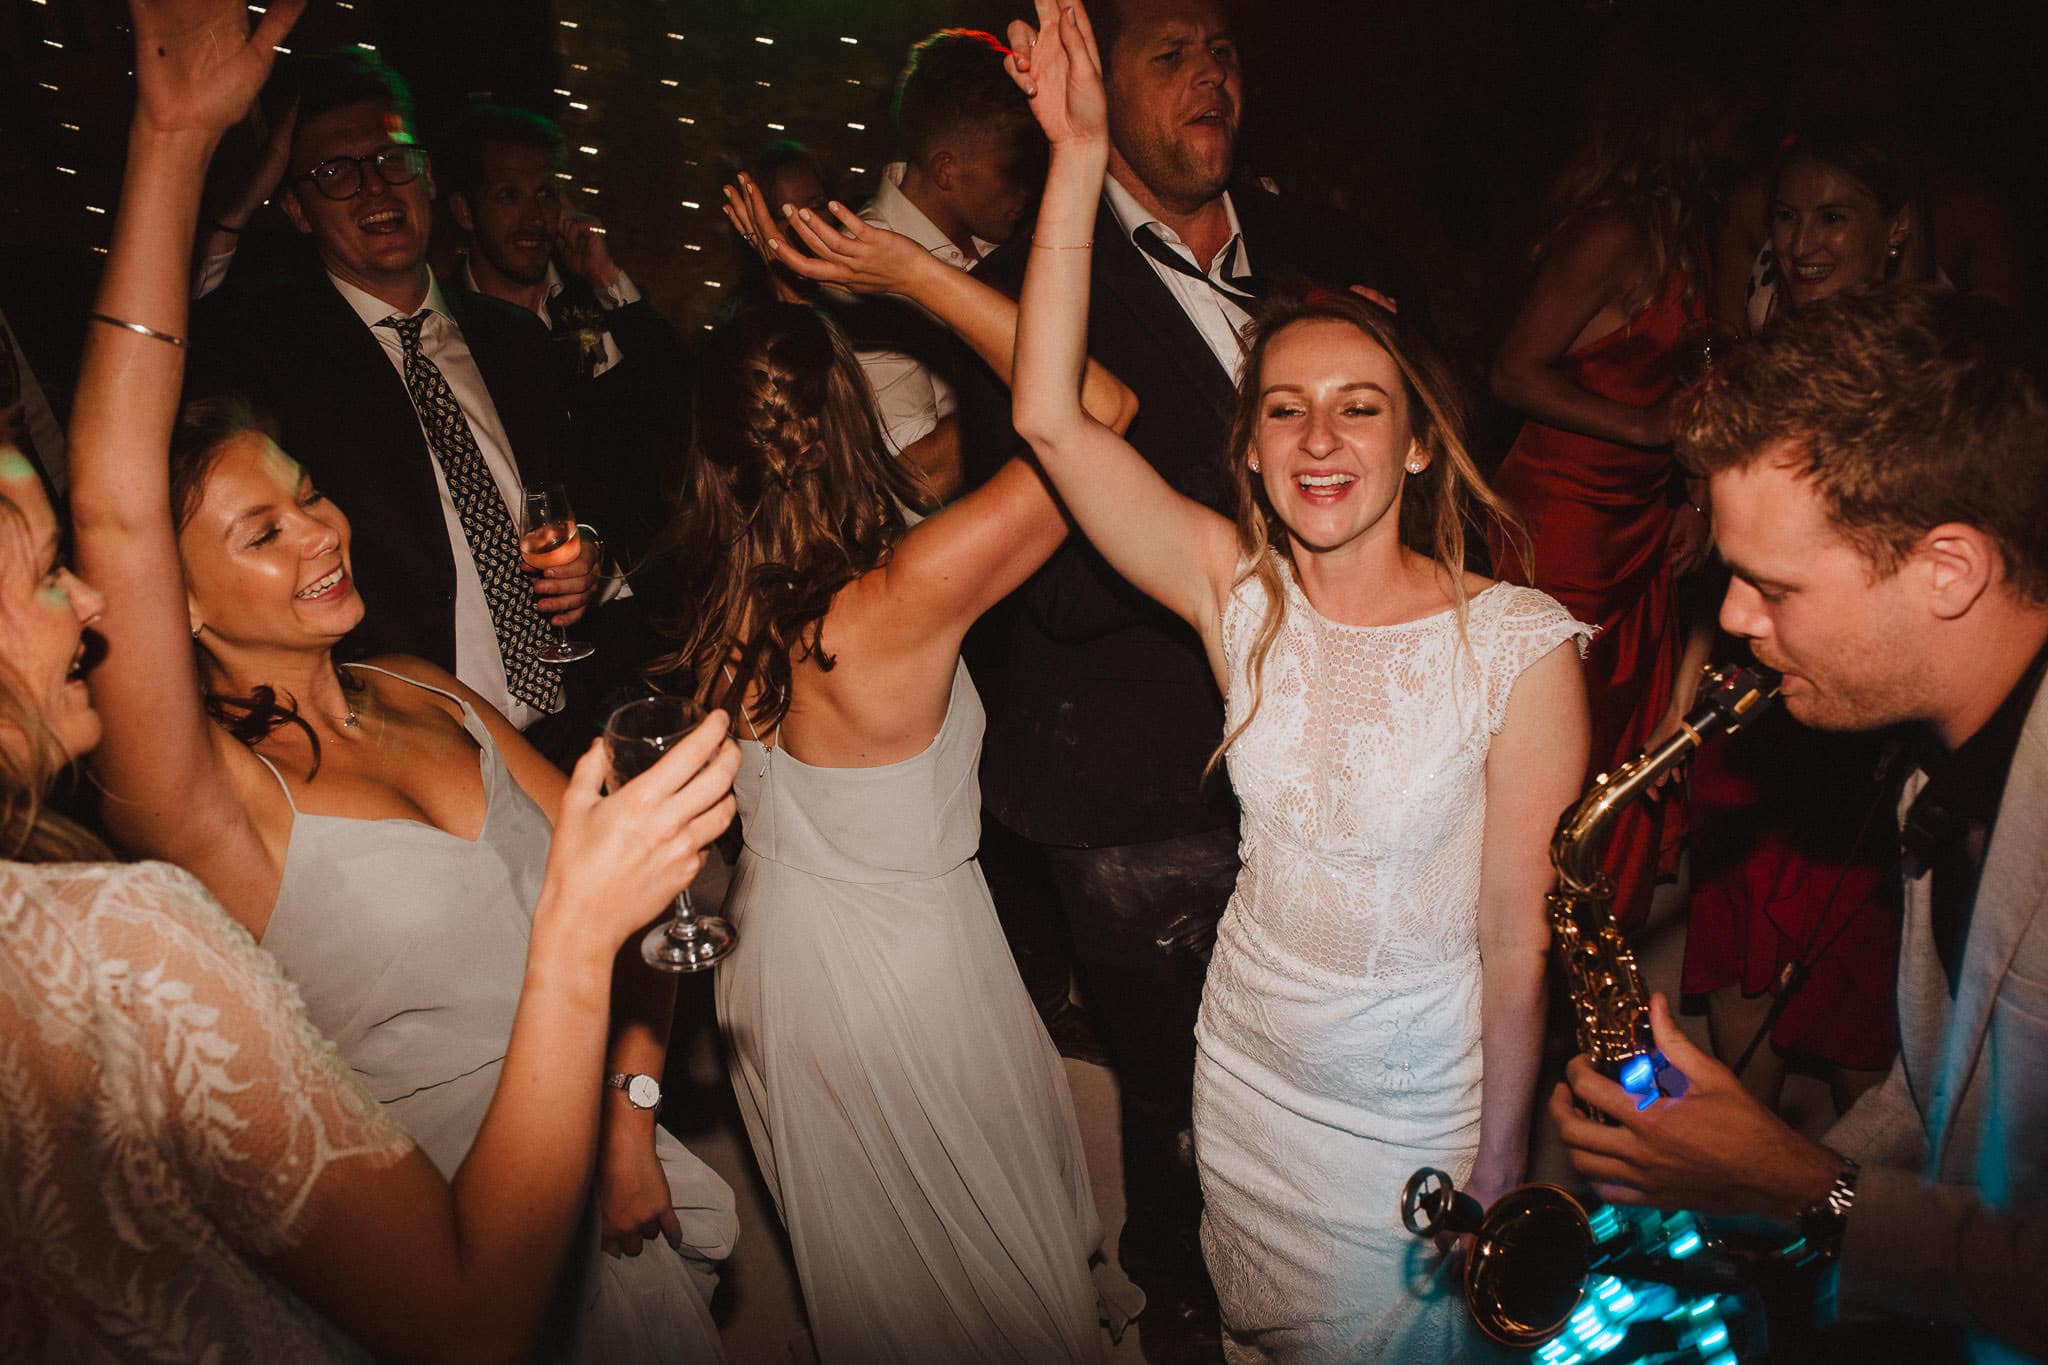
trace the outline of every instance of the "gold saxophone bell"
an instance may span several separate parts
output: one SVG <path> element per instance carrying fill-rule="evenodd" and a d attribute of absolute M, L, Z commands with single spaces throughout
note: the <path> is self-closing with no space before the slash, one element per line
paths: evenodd
<path fill-rule="evenodd" d="M 1483 1213 L 1475 1199 L 1456 1190 L 1448 1174 L 1425 1167 L 1409 1178 L 1402 1197 L 1403 1224 L 1420 1237 L 1445 1232 L 1474 1235 L 1474 1244 L 1465 1259 L 1462 1279 L 1467 1303 L 1476 1325 L 1495 1342 L 1521 1350 L 1537 1346 L 1561 1333 L 1584 1298 L 1596 1244 L 1587 1210 L 1572 1194 L 1554 1184 L 1534 1183 L 1509 1191 Z"/>

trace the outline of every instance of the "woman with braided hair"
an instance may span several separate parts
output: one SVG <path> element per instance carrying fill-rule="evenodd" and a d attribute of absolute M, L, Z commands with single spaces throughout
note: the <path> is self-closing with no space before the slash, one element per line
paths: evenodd
<path fill-rule="evenodd" d="M 981 703 L 958 654 L 968 627 L 1041 565 L 1067 534 L 1063 515 L 1032 464 L 1015 460 L 981 488 L 920 521 L 930 502 L 884 440 L 863 375 L 845 340 L 818 311 L 789 300 L 743 313 L 713 338 L 699 369 L 683 509 L 674 528 L 676 649 L 661 667 L 670 681 L 735 716 L 743 763 L 736 785 L 746 840 L 726 906 L 740 933 L 715 982 L 735 1090 L 759 1164 L 788 1231 L 821 1361 L 1083 1361 L 1099 1357 L 1098 1316 L 1119 1330 L 1142 1297 L 1098 1256 L 1101 1235 L 1064 1070 L 1013 964 L 977 861 Z M 729 194 L 733 218 L 794 299 L 786 269 L 909 296 L 956 330 L 1002 375 L 1009 369 L 1016 306 L 916 245 L 833 207 L 851 238 L 817 261 L 791 251 L 757 189 L 745 182 Z M 1109 375 L 1091 367 L 1087 401 L 1105 419 L 1127 427 L 1136 401 Z"/>

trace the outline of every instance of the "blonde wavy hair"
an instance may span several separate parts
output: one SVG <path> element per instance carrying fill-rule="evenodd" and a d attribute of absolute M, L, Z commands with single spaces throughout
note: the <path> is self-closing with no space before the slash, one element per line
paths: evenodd
<path fill-rule="evenodd" d="M 1464 583 L 1470 539 L 1494 530 L 1527 553 L 1528 538 L 1512 508 L 1486 485 L 1466 444 L 1464 403 L 1452 371 L 1425 340 L 1393 313 L 1353 293 L 1296 284 L 1268 294 L 1247 329 L 1248 348 L 1226 450 L 1227 476 L 1233 489 L 1241 571 L 1233 587 L 1256 578 L 1266 601 L 1247 664 L 1253 699 L 1244 719 L 1224 736 L 1204 771 L 1212 770 L 1255 719 L 1262 703 L 1265 665 L 1286 616 L 1283 574 L 1295 572 L 1292 538 L 1251 468 L 1261 411 L 1261 377 L 1267 352 L 1276 337 L 1297 323 L 1326 320 L 1350 324 L 1389 355 L 1400 372 L 1412 436 L 1430 458 L 1422 472 L 1406 476 L 1398 515 L 1400 544 L 1436 563 L 1447 579 L 1461 633 L 1468 599 Z"/>
<path fill-rule="evenodd" d="M 104 844 L 81 826 L 45 807 L 46 793 L 72 762 L 7 655 L 0 651 L 0 737 L 20 736 L 20 743 L 0 742 L 0 857 L 29 862 L 100 861 L 112 857 Z M 0 494 L 0 575 L 28 569 L 28 522 L 15 502 Z"/>
<path fill-rule="evenodd" d="M 679 613 L 663 625 L 676 647 L 648 668 L 650 682 L 688 692 L 763 730 L 779 725 L 790 704 L 793 667 L 808 658 L 829 671 L 834 661 L 822 638 L 822 621 L 839 589 L 886 561 L 916 511 L 930 510 L 933 501 L 884 441 L 867 382 L 845 338 L 823 315 L 805 305 L 776 303 L 744 311 L 714 337 L 696 370 L 693 431 L 680 498 L 665 539 Z"/>

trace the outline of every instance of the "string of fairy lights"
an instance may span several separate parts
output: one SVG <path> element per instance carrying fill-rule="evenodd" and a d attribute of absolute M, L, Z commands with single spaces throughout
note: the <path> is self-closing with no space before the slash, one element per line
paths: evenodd
<path fill-rule="evenodd" d="M 555 84 L 524 101 L 560 124 L 569 149 L 564 177 L 572 203 L 605 219 L 612 254 L 673 317 L 687 326 L 705 326 L 717 316 L 740 277 L 741 248 L 723 217 L 721 186 L 766 143 L 800 141 L 818 161 L 834 194 L 857 204 L 866 198 L 891 151 L 888 99 L 907 43 L 949 19 L 948 0 L 899 0 L 890 6 L 774 0 L 713 12 L 681 0 L 556 0 L 551 7 Z M 43 198 L 57 213 L 57 238 L 104 256 L 116 202 L 130 96 L 129 39 L 116 7 L 85 0 L 23 0 L 29 118 L 40 125 L 30 145 L 52 148 Z M 371 0 L 328 0 L 303 19 L 281 53 L 352 44 L 370 52 L 404 8 Z M 416 83 L 432 72 L 404 71 Z"/>
<path fill-rule="evenodd" d="M 715 22 L 698 7 L 664 6 L 675 26 L 648 28 L 648 7 L 612 0 L 558 0 L 554 43 L 563 80 L 552 92 L 570 153 L 565 177 L 578 204 L 605 217 L 616 257 L 636 275 L 654 279 L 672 314 L 695 326 L 709 326 L 737 281 L 742 252 L 723 215 L 721 187 L 758 148 L 773 141 L 799 141 L 816 157 L 836 193 L 857 202 L 865 198 L 890 150 L 887 102 L 904 46 L 924 29 L 909 26 L 888 35 L 833 25 L 821 6 L 789 2 L 779 24 L 763 5 Z"/>

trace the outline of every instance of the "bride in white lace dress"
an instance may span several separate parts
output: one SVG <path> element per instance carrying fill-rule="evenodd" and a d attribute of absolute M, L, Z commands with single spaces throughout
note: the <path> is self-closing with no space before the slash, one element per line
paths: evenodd
<path fill-rule="evenodd" d="M 1124 441 L 1086 418 L 1073 399 L 1087 313 L 1091 235 L 1108 151 L 1099 58 L 1082 12 L 1039 4 L 1042 37 L 1013 24 L 1019 78 L 1054 149 L 1020 313 L 1013 416 L 1082 528 L 1120 573 L 1200 631 L 1228 707 L 1223 751 L 1243 807 L 1243 871 L 1219 932 L 1199 1025 L 1194 1137 L 1206 1204 L 1203 1237 L 1232 1359 L 1446 1361 L 1477 1350 L 1438 1250 L 1399 1229 L 1399 1188 L 1417 1165 L 1444 1166 L 1483 1201 L 1522 1180 L 1542 1026 L 1548 831 L 1584 771 L 1588 725 L 1575 647 L 1589 632 L 1547 596 L 1464 572 L 1467 523 L 1506 515 L 1465 451 L 1447 372 L 1386 308 L 1346 292 L 1265 299 L 1252 329 L 1227 461 L 1238 499 L 1236 524 L 1173 492 Z"/>

